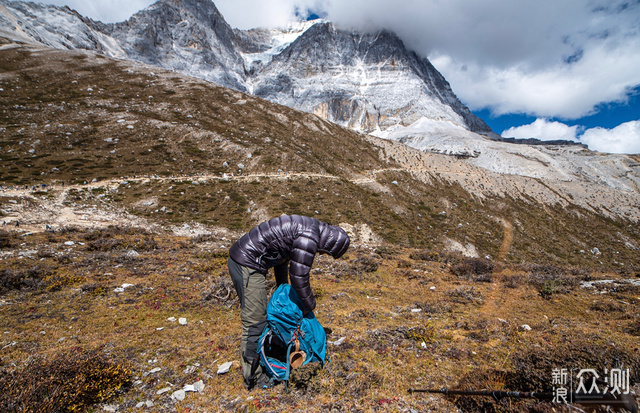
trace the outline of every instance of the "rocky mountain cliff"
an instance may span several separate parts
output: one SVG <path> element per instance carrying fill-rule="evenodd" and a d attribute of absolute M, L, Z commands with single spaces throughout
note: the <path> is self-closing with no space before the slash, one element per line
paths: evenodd
<path fill-rule="evenodd" d="M 409 51 L 395 34 L 386 31 L 370 34 L 355 33 L 336 29 L 330 22 L 317 22 L 306 29 L 282 51 L 273 53 L 270 60 L 264 60 L 264 53 L 244 53 L 252 68 L 248 79 L 249 91 L 257 96 L 319 115 L 324 118 L 350 128 L 368 133 L 398 125 L 408 125 L 425 116 L 440 121 L 447 121 L 476 132 L 489 133 L 491 129 L 473 114 L 459 101 L 442 75 L 426 60 Z"/>
<path fill-rule="evenodd" d="M 161 0 L 149 7 L 137 13 L 125 22 L 104 26 L 104 31 L 115 39 L 123 48 L 129 59 L 135 60 L 203 78 L 221 85 L 239 90 L 246 91 L 244 62 L 237 50 L 235 32 L 227 23 L 212 2 L 197 0 Z"/>

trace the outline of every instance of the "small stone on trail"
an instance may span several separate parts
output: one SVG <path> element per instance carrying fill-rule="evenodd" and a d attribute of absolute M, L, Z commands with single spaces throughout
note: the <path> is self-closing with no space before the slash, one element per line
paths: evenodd
<path fill-rule="evenodd" d="M 335 346 L 339 346 L 345 341 L 346 337 L 341 337 L 341 338 L 335 341 L 328 341 L 328 343 Z"/>
<path fill-rule="evenodd" d="M 509 323 L 505 320 L 500 318 L 498 318 L 498 321 L 504 324 L 508 324 Z"/>
<path fill-rule="evenodd" d="M 532 329 L 529 325 L 525 324 L 524 323 L 521 327 L 522 330 L 525 331 L 531 331 Z"/>
<path fill-rule="evenodd" d="M 193 384 L 188 384 L 183 387 L 184 392 L 199 392 L 203 390 L 204 388 L 204 384 L 202 380 L 199 380 L 199 381 Z"/>
<path fill-rule="evenodd" d="M 179 318 L 179 324 L 183 325 L 187 325 L 187 319 L 185 318 Z"/>
<path fill-rule="evenodd" d="M 122 286 L 114 289 L 114 292 L 118 293 L 122 293 L 127 288 L 133 286 L 133 284 L 129 284 L 125 283 L 126 284 L 122 284 Z"/>
<path fill-rule="evenodd" d="M 176 318 L 174 317 L 169 317 L 167 320 L 171 322 L 175 322 L 176 320 Z"/>
<path fill-rule="evenodd" d="M 203 381 L 201 379 L 193 384 L 194 389 L 198 392 L 202 392 L 204 390 L 205 386 Z"/>
<path fill-rule="evenodd" d="M 184 400 L 186 395 L 184 390 L 181 389 L 174 392 L 171 397 L 173 399 L 180 401 Z"/>
<path fill-rule="evenodd" d="M 226 362 L 224 363 L 218 367 L 217 373 L 218 375 L 227 373 L 230 369 L 233 363 L 231 362 Z"/>
<path fill-rule="evenodd" d="M 167 387 L 163 388 L 157 391 L 156 394 L 159 395 L 163 394 L 171 390 L 171 387 Z"/>

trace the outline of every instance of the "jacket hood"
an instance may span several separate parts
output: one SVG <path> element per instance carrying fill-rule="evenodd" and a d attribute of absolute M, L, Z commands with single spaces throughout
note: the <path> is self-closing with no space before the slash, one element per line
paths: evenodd
<path fill-rule="evenodd" d="M 318 244 L 318 251 L 321 252 L 330 254 L 335 259 L 340 258 L 348 250 L 350 243 L 350 239 L 346 232 L 340 227 L 320 222 L 319 231 L 320 229 L 320 238 Z"/>

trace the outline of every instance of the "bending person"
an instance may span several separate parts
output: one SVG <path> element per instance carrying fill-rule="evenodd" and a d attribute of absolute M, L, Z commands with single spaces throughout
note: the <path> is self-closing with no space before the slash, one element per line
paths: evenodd
<path fill-rule="evenodd" d="M 328 254 L 337 259 L 347 251 L 350 243 L 349 237 L 342 228 L 325 223 L 315 218 L 297 215 L 283 215 L 260 224 L 241 237 L 230 249 L 230 256 L 228 262 L 229 271 L 241 304 L 242 337 L 241 342 L 241 361 L 245 387 L 250 388 L 268 386 L 270 380 L 258 364 L 257 349 L 258 340 L 266 324 L 267 292 L 266 276 L 269 268 L 273 268 L 277 285 L 289 282 L 302 300 L 304 314 L 314 310 L 316 304 L 309 280 L 309 273 L 316 253 Z"/>

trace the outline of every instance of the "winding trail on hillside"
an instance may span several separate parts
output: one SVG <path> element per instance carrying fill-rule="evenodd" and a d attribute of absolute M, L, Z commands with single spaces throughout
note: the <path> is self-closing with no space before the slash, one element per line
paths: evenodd
<path fill-rule="evenodd" d="M 182 175 L 166 177 L 158 176 L 128 177 L 128 176 L 97 181 L 81 184 L 54 185 L 48 184 L 47 188 L 59 191 L 55 199 L 55 204 L 62 205 L 70 190 L 90 189 L 107 188 L 133 182 L 143 184 L 148 183 L 153 181 L 162 182 L 196 181 L 201 183 L 205 183 L 210 180 L 227 181 L 246 181 L 258 179 L 272 179 L 283 180 L 295 178 L 316 178 L 334 180 L 344 179 L 339 176 L 323 173 L 295 172 L 279 172 L 275 173 L 266 173 L 235 175 L 231 174 L 217 175 L 204 174 L 190 175 Z M 387 168 L 367 171 L 360 174 L 361 178 L 347 179 L 354 184 L 372 183 L 376 182 L 376 175 L 382 173 L 392 171 L 406 171 L 406 168 Z M 22 196 L 31 197 L 34 191 L 33 188 L 39 189 L 39 186 L 28 188 L 4 188 L 0 189 L 0 194 L 11 197 L 18 197 Z"/>
<path fill-rule="evenodd" d="M 102 205 L 100 209 L 95 206 L 77 205 L 67 201 L 70 191 L 102 189 L 114 189 L 122 185 L 133 183 L 144 184 L 152 182 L 175 182 L 188 181 L 202 183 L 209 181 L 237 181 L 308 179 L 314 178 L 332 180 L 340 180 L 344 177 L 323 173 L 299 172 L 278 172 L 236 175 L 231 174 L 215 175 L 206 174 L 188 175 L 180 175 L 167 177 L 159 176 L 145 176 L 123 177 L 78 184 L 48 184 L 44 189 L 41 185 L 28 187 L 0 188 L 0 196 L 11 198 L 18 198 L 28 201 L 10 205 L 3 220 L 7 228 L 30 232 L 40 232 L 45 230 L 48 225 L 64 225 L 95 226 L 100 227 L 117 224 L 132 224 L 142 220 L 112 206 Z M 357 178 L 348 179 L 348 181 L 359 185 L 376 183 L 376 174 L 392 171 L 405 171 L 405 168 L 387 168 L 366 171 L 357 174 Z M 48 199 L 36 198 L 36 192 L 45 190 L 50 195 Z M 20 223 L 19 227 L 15 226 L 16 222 Z"/>
<path fill-rule="evenodd" d="M 501 219 L 504 229 L 503 238 L 501 246 L 498 255 L 498 260 L 503 262 L 506 258 L 510 249 L 511 245 L 513 241 L 513 224 L 505 219 Z"/>

